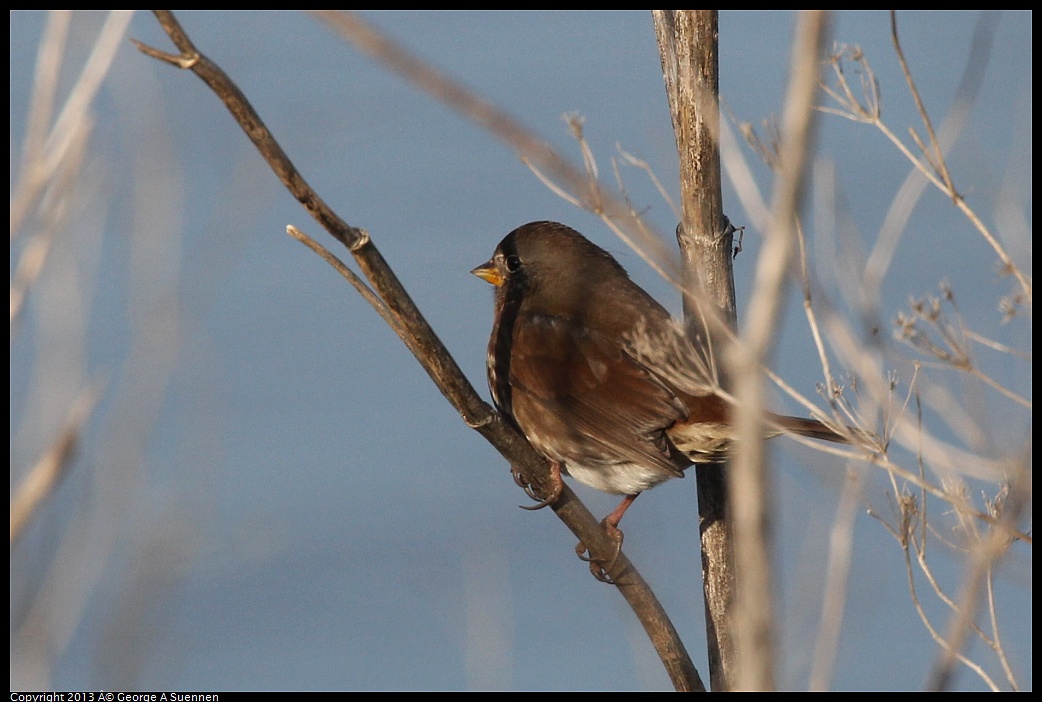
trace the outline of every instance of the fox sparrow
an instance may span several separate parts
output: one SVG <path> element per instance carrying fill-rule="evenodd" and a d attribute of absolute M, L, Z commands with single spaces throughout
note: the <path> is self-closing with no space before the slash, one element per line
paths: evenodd
<path fill-rule="evenodd" d="M 618 522 L 639 493 L 682 474 L 693 462 L 716 462 L 725 454 L 731 436 L 730 405 L 712 392 L 712 381 L 698 370 L 700 354 L 668 312 L 630 278 L 620 264 L 608 253 L 566 225 L 547 221 L 525 224 L 504 237 L 491 259 L 471 272 L 495 286 L 494 322 L 487 354 L 488 381 L 494 403 L 502 415 L 515 424 L 537 450 L 549 459 L 557 488 L 539 506 L 551 503 L 559 495 L 562 473 L 599 490 L 626 496 L 604 521 L 607 531 L 621 541 Z M 773 436 L 786 431 L 838 443 L 848 440 L 818 421 L 770 414 L 767 419 Z"/>

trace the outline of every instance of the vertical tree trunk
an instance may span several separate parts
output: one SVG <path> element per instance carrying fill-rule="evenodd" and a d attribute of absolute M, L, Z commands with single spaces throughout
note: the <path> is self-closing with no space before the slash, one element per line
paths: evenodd
<path fill-rule="evenodd" d="M 718 96 L 717 11 L 652 11 L 679 154 L 682 207 L 682 221 L 677 233 L 684 264 L 686 291 L 699 291 L 699 296 L 685 295 L 685 315 L 689 332 L 710 341 L 712 332 L 699 308 L 699 299 L 713 302 L 722 318 L 734 328 L 736 320 L 732 260 L 732 231 L 723 213 L 718 142 L 719 119 Z M 729 618 L 734 601 L 735 575 L 731 532 L 727 521 L 727 480 L 722 466 L 695 466 L 701 534 L 701 551 L 711 690 L 724 691 L 731 689 L 735 652 Z"/>

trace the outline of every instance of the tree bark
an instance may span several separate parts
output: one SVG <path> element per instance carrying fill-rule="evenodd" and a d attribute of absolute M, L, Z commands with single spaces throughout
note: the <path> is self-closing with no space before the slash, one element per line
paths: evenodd
<path fill-rule="evenodd" d="M 689 332 L 711 346 L 714 331 L 706 316 L 715 316 L 734 328 L 736 322 L 732 259 L 732 229 L 723 213 L 719 151 L 718 60 L 718 24 L 716 11 L 681 11 L 657 10 L 653 14 L 679 155 L 682 217 L 677 235 L 684 265 L 685 287 L 685 317 Z M 731 532 L 727 516 L 728 495 L 725 466 L 696 466 L 704 597 L 711 690 L 730 690 L 735 651 L 729 619 L 735 593 L 735 574 Z M 700 307 L 706 300 L 716 308 L 714 312 Z"/>

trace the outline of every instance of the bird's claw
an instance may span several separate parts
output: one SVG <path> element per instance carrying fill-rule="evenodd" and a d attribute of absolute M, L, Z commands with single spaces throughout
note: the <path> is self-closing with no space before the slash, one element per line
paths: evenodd
<path fill-rule="evenodd" d="M 542 498 L 535 493 L 531 485 L 518 470 L 512 467 L 511 472 L 515 483 L 523 489 L 528 497 L 538 503 L 534 505 L 519 505 L 520 508 L 530 511 L 538 510 L 553 504 L 558 500 L 563 489 L 563 482 L 561 477 L 559 464 L 554 460 L 551 464 L 551 481 L 552 487 L 549 493 Z"/>
<path fill-rule="evenodd" d="M 617 584 L 610 574 L 616 565 L 621 552 L 624 533 L 606 519 L 601 523 L 609 538 L 615 542 L 614 553 L 610 560 L 598 559 L 589 554 L 589 549 L 583 542 L 579 542 L 575 548 L 576 554 L 580 560 L 588 563 L 591 573 L 598 581 L 610 584 Z"/>

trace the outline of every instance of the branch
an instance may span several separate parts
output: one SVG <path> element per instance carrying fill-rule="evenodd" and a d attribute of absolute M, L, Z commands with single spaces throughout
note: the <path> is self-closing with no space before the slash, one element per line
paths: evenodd
<path fill-rule="evenodd" d="M 173 55 L 134 41 L 144 54 L 179 68 L 190 70 L 207 84 L 223 102 L 278 177 L 315 220 L 349 250 L 385 309 L 383 315 L 466 423 L 485 437 L 540 494 L 547 494 L 551 484 L 547 462 L 477 394 L 364 230 L 348 225 L 314 192 L 286 155 L 243 94 L 222 69 L 198 51 L 170 11 L 155 11 L 157 19 L 180 52 Z M 620 553 L 609 575 L 643 624 L 677 690 L 702 689 L 700 678 L 668 618 L 649 587 L 624 554 Z M 617 548 L 598 522 L 566 485 L 559 498 L 551 507 L 568 528 L 584 543 L 593 559 L 610 561 Z"/>
<path fill-rule="evenodd" d="M 755 283 L 741 337 L 744 343 L 730 346 L 727 358 L 734 382 L 736 401 L 741 410 L 736 417 L 736 446 L 729 476 L 735 535 L 737 575 L 736 633 L 739 655 L 735 684 L 738 690 L 774 690 L 774 630 L 770 538 L 768 477 L 764 465 L 763 379 L 759 369 L 770 352 L 795 241 L 794 221 L 802 200 L 806 166 L 813 142 L 814 98 L 818 83 L 818 64 L 827 31 L 828 17 L 824 12 L 809 12 L 799 15 L 790 62 L 789 83 L 782 117 L 781 138 L 769 224 L 755 275 Z"/>

